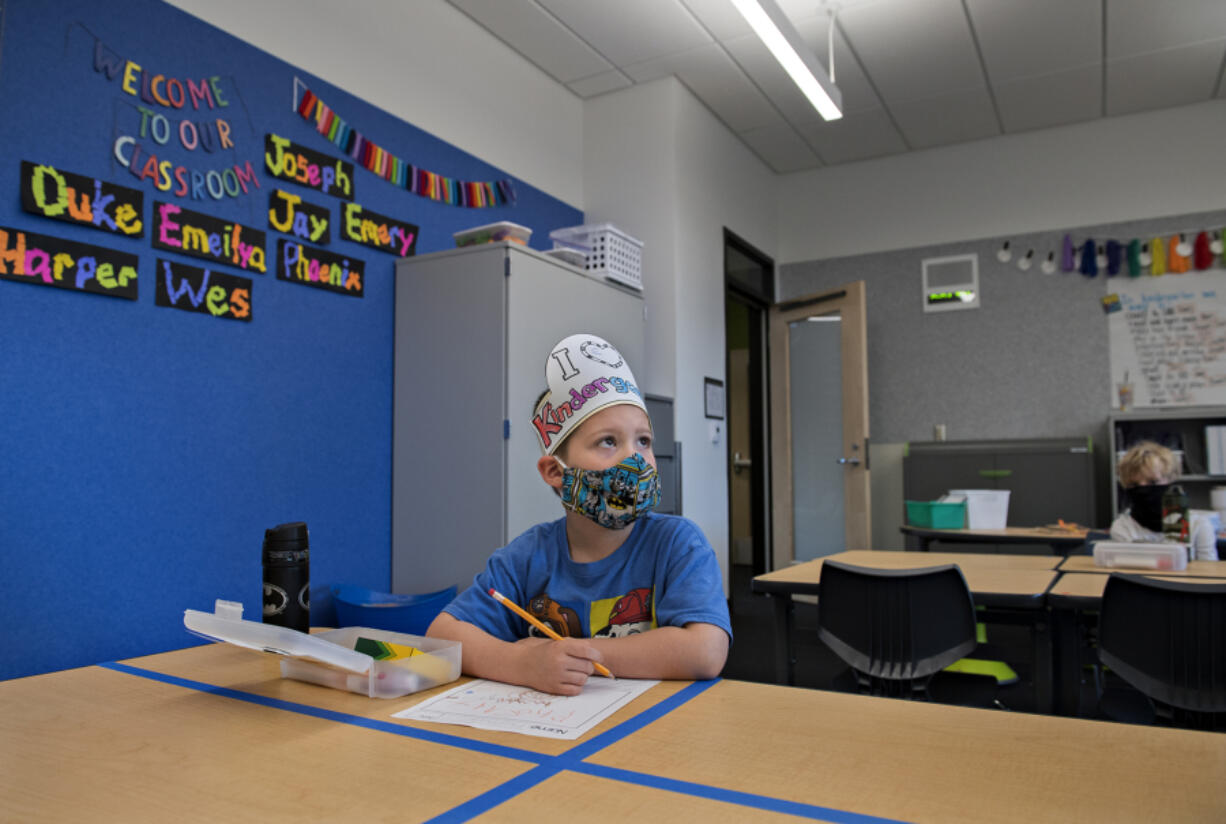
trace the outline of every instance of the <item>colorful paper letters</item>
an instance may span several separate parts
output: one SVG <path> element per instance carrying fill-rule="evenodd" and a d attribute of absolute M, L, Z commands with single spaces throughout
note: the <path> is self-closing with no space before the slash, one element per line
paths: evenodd
<path fill-rule="evenodd" d="M 265 167 L 275 177 L 300 184 L 327 194 L 348 200 L 353 200 L 353 164 L 314 151 L 274 134 L 267 133 L 265 143 Z"/>
<path fill-rule="evenodd" d="M 249 321 L 252 317 L 251 303 L 252 285 L 251 279 L 173 262 L 158 257 L 155 281 L 155 302 L 157 306 L 170 307 L 215 317 Z"/>
<path fill-rule="evenodd" d="M 0 226 L 0 279 L 23 282 L 134 300 L 138 297 L 138 256 L 108 249 Z"/>
<path fill-rule="evenodd" d="M 368 246 L 402 257 L 415 255 L 415 244 L 418 232 L 418 226 L 389 218 L 369 210 L 365 210 L 358 203 L 345 203 L 342 208 L 341 234 L 345 239 Z"/>
<path fill-rule="evenodd" d="M 326 250 L 313 248 L 288 239 L 278 239 L 276 278 L 362 298 L 364 292 L 364 263 L 360 260 L 352 260 Z"/>
<path fill-rule="evenodd" d="M 20 182 L 22 206 L 25 211 L 48 218 L 91 227 L 104 231 L 130 237 L 143 237 L 143 192 L 97 179 L 60 170 L 48 165 L 22 161 Z"/>
<path fill-rule="evenodd" d="M 322 244 L 330 243 L 330 210 L 307 202 L 299 196 L 278 189 L 270 192 L 268 217 L 270 226 L 280 232 L 293 235 L 299 239 Z"/>
<path fill-rule="evenodd" d="M 154 201 L 154 225 L 151 242 L 154 247 L 262 273 L 266 271 L 264 246 L 267 237 L 263 231 L 234 223 L 228 223 L 206 214 L 184 209 L 175 204 Z"/>

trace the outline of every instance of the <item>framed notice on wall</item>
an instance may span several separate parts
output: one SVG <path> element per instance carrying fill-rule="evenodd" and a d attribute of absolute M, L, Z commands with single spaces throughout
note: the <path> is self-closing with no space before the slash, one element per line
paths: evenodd
<path fill-rule="evenodd" d="M 1111 374 L 1109 407 L 1115 409 L 1130 405 L 1143 408 L 1226 405 L 1226 279 L 1219 270 L 1202 273 L 1114 279 L 1108 288 L 1119 297 L 1120 309 L 1108 315 Z"/>

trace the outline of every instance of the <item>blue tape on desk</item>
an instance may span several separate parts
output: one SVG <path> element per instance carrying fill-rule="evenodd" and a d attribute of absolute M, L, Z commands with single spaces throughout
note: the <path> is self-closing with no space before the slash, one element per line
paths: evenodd
<path fill-rule="evenodd" d="M 898 820 L 862 814 L 718 787 L 589 763 L 582 763 L 568 767 L 573 771 L 597 777 L 733 804 L 839 824 L 906 824 Z"/>
<path fill-rule="evenodd" d="M 535 763 L 536 767 L 429 820 L 429 824 L 460 824 L 486 812 L 561 772 L 568 770 L 606 779 L 759 809 L 841 824 L 903 824 L 897 820 L 861 814 L 626 770 L 587 763 L 585 759 L 650 724 L 714 686 L 720 679 L 695 682 L 644 711 L 562 754 L 553 756 L 353 715 L 245 692 L 115 662 L 98 665 L 114 671 L 220 696 L 323 719 L 486 754 Z"/>
<path fill-rule="evenodd" d="M 489 743 L 320 708 L 231 689 L 114 662 L 98 665 L 108 669 L 198 691 L 346 724 L 502 757 L 541 764 L 550 761 L 555 757 L 516 748 Z"/>

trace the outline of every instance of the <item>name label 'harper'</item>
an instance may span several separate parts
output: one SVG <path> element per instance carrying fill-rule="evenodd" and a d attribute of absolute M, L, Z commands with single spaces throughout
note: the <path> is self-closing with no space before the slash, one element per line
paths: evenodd
<path fill-rule="evenodd" d="M 135 301 L 138 296 L 138 256 L 11 228 L 0 227 L 0 279 L 122 298 Z"/>

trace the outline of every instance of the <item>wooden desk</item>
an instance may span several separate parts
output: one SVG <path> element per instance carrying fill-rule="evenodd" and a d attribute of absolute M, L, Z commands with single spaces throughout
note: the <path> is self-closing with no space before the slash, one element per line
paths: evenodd
<path fill-rule="evenodd" d="M 984 619 L 1013 624 L 1024 624 L 1031 629 L 1034 646 L 1036 708 L 1043 712 L 1051 709 L 1051 638 L 1044 612 L 1046 592 L 1059 574 L 1054 570 L 1060 559 L 1054 557 L 964 553 L 913 553 L 890 551 L 852 550 L 791 566 L 755 577 L 751 584 L 751 590 L 772 595 L 774 600 L 776 677 L 779 684 L 794 684 L 793 595 L 819 595 L 820 570 L 824 560 L 835 560 L 862 566 L 886 569 L 911 569 L 953 563 L 961 568 L 976 605 L 991 611 Z"/>
<path fill-rule="evenodd" d="M 130 661 L 115 668 L 91 667 L 0 683 L 0 821 L 285 821 L 562 820 L 580 813 L 585 820 L 620 824 L 635 819 L 728 822 L 797 820 L 951 822 L 963 821 L 1140 820 L 1218 821 L 1226 807 L 1226 736 L 944 706 L 738 682 L 665 682 L 630 704 L 577 743 L 395 720 L 390 715 L 432 693 L 384 702 L 278 678 L 276 660 L 219 645 Z"/>
<path fill-rule="evenodd" d="M 1115 572 L 1137 574 L 1157 574 L 1176 577 L 1211 578 L 1226 578 L 1226 561 L 1189 561 L 1186 569 L 1178 571 L 1170 570 L 1160 570 L 1134 569 L 1118 567 L 1100 567 L 1095 565 L 1093 556 L 1071 556 L 1060 561 L 1058 568 L 1063 573 L 1085 573 L 1108 574 Z"/>
<path fill-rule="evenodd" d="M 1080 613 L 1100 610 L 1103 594 L 1110 572 L 1145 575 L 1156 579 L 1193 583 L 1226 583 L 1226 562 L 1191 562 L 1188 570 L 1177 572 L 1165 571 L 1151 575 L 1145 570 L 1110 569 L 1088 566 L 1093 572 L 1063 572 L 1050 589 L 1047 598 L 1051 612 L 1054 658 L 1053 666 L 1055 684 L 1054 705 L 1057 713 L 1077 716 L 1080 712 L 1080 680 L 1084 668 L 1082 634 L 1082 626 L 1088 619 Z M 1085 568 L 1084 561 L 1093 559 L 1080 556 L 1068 559 L 1062 567 L 1075 560 L 1074 568 Z M 1207 571 L 1217 571 L 1221 578 L 1207 576 Z"/>
<path fill-rule="evenodd" d="M 1004 529 L 936 529 L 904 525 L 899 529 L 907 538 L 907 550 L 929 551 L 932 542 L 985 544 L 1048 545 L 1055 555 L 1063 555 L 1084 545 L 1087 533 L 1085 529 L 1067 530 L 1045 527 L 1008 527 Z"/>

